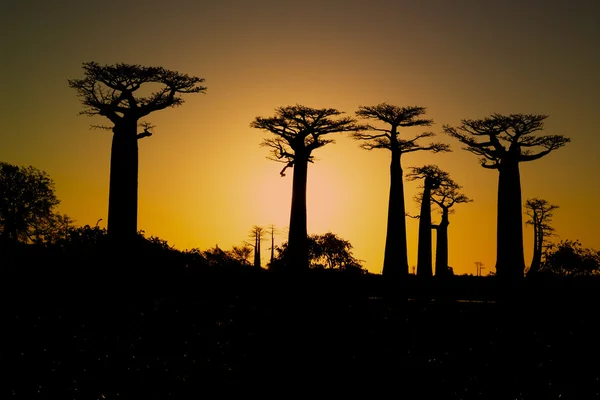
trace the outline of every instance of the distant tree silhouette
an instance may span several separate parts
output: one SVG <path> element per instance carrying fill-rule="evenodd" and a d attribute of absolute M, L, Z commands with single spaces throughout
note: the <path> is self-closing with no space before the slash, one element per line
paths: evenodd
<path fill-rule="evenodd" d="M 137 237 L 138 160 L 138 140 L 152 135 L 147 126 L 141 134 L 137 130 L 140 119 L 156 111 L 184 104 L 179 94 L 204 93 L 206 88 L 200 85 L 205 79 L 190 76 L 158 67 L 149 67 L 120 63 L 113 65 L 100 65 L 95 62 L 85 62 L 83 66 L 85 78 L 68 80 L 69 86 L 76 90 L 84 106 L 80 114 L 91 116 L 99 115 L 109 119 L 113 127 L 97 126 L 101 128 L 112 129 L 113 135 L 111 154 L 109 202 L 107 231 L 110 238 L 120 242 L 128 241 Z M 157 90 L 148 95 L 135 95 L 141 87 Z"/>
<path fill-rule="evenodd" d="M 519 284 L 523 279 L 525 266 L 523 244 L 522 207 L 519 163 L 536 160 L 563 146 L 570 142 L 569 138 L 559 135 L 534 136 L 536 132 L 543 130 L 543 123 L 548 115 L 522 114 L 511 114 L 507 116 L 495 113 L 488 117 L 479 120 L 463 119 L 460 126 L 454 127 L 444 124 L 443 131 L 467 146 L 463 149 L 482 157 L 481 167 L 499 170 L 498 191 L 497 228 L 497 254 L 496 269 L 498 278 L 509 285 L 513 283 Z"/>
<path fill-rule="evenodd" d="M 558 276 L 590 276 L 600 274 L 600 252 L 594 249 L 588 248 L 584 248 L 578 240 L 565 240 L 557 244 L 553 244 L 548 248 L 542 264 L 540 270 L 542 272 Z"/>
<path fill-rule="evenodd" d="M 434 165 L 428 165 L 421 167 L 417 167 L 411 168 L 411 173 L 407 174 L 407 180 L 424 179 L 423 189 L 418 199 L 421 205 L 419 219 L 418 251 L 416 276 L 425 277 L 430 277 L 433 275 L 432 260 L 432 235 L 431 206 L 431 192 L 447 182 L 449 180 L 449 176 L 447 172 L 443 171 Z"/>
<path fill-rule="evenodd" d="M 426 113 L 426 108 L 417 106 L 401 107 L 382 103 L 375 106 L 360 106 L 356 114 L 359 118 L 381 121 L 389 126 L 385 128 L 380 128 L 373 126 L 368 126 L 365 132 L 357 132 L 353 134 L 354 139 L 365 142 L 360 146 L 365 150 L 380 149 L 386 149 L 391 151 L 390 178 L 390 189 L 386 241 L 382 275 L 390 277 L 405 277 L 408 273 L 408 265 L 403 174 L 401 159 L 403 154 L 418 151 L 431 151 L 435 153 L 445 151 L 450 151 L 448 145 L 441 143 L 431 143 L 426 146 L 422 146 L 417 143 L 420 139 L 436 136 L 433 132 L 427 132 L 421 133 L 408 140 L 400 138 L 399 128 L 418 126 L 430 126 L 434 120 L 419 118 Z"/>
<path fill-rule="evenodd" d="M 343 239 L 331 232 L 323 234 L 314 234 L 307 237 L 309 267 L 313 269 L 329 269 L 350 272 L 355 272 L 364 273 L 366 272 L 362 266 L 360 261 L 353 256 L 352 251 L 353 247 L 349 241 Z M 278 254 L 273 264 L 274 269 L 280 267 L 280 265 L 285 263 L 289 249 L 288 242 L 283 242 L 277 249 Z"/>
<path fill-rule="evenodd" d="M 290 216 L 289 237 L 288 268 L 292 270 L 308 270 L 307 216 L 306 203 L 307 173 L 308 163 L 314 161 L 312 151 L 335 141 L 324 137 L 329 134 L 341 132 L 356 131 L 361 128 L 353 118 L 347 117 L 334 118 L 340 116 L 343 112 L 330 108 L 317 109 L 298 105 L 277 108 L 274 117 L 258 117 L 251 123 L 250 127 L 268 131 L 276 137 L 264 139 L 261 145 L 271 148 L 271 160 L 286 163 L 280 173 L 283 177 L 287 168 L 293 167 L 292 203 Z"/>
<path fill-rule="evenodd" d="M 274 242 L 274 235 L 276 231 L 275 226 L 272 224 L 267 227 L 271 237 L 271 246 L 269 250 L 270 250 L 270 259 L 269 264 L 273 262 L 274 258 L 275 247 Z"/>
<path fill-rule="evenodd" d="M 254 256 L 253 263 L 254 267 L 258 269 L 262 268 L 261 263 L 261 259 L 260 255 L 261 249 L 261 239 L 264 237 L 265 231 L 263 227 L 258 226 L 254 225 L 250 232 L 250 235 L 254 242 L 254 244 L 249 244 L 254 250 Z"/>
<path fill-rule="evenodd" d="M 243 265 L 250 265 L 249 259 L 253 252 L 255 253 L 254 260 L 256 267 L 256 250 L 251 246 L 244 242 L 241 246 L 233 246 L 231 250 L 228 253 L 233 259 L 239 262 Z M 260 263 L 258 267 L 260 269 Z"/>
<path fill-rule="evenodd" d="M 53 235 L 65 224 L 70 224 L 70 219 L 66 216 L 61 216 L 54 212 L 60 202 L 55 194 L 54 182 L 47 173 L 32 166 L 22 167 L 0 161 L 0 244 L 14 244 L 18 242 L 29 243 L 43 240 L 49 235 Z"/>
<path fill-rule="evenodd" d="M 457 204 L 470 202 L 474 201 L 460 192 L 461 186 L 448 177 L 445 181 L 431 192 L 431 198 L 432 202 L 439 206 L 441 210 L 441 219 L 439 225 L 432 224 L 432 228 L 436 230 L 436 249 L 435 276 L 441 276 L 452 275 L 448 262 L 448 236 L 449 214 L 455 212 L 451 208 Z"/>
<path fill-rule="evenodd" d="M 531 198 L 526 200 L 525 206 L 526 214 L 531 218 L 525 223 L 533 226 L 534 236 L 534 250 L 531 264 L 527 272 L 527 276 L 532 276 L 539 272 L 544 251 L 547 244 L 546 241 L 547 237 L 551 235 L 554 229 L 550 224 L 552 222 L 553 212 L 559 206 L 550 204 L 547 200 L 536 198 Z"/>

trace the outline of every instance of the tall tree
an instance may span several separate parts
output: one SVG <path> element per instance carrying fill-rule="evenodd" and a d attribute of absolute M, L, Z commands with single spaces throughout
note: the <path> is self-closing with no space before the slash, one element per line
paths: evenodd
<path fill-rule="evenodd" d="M 52 232 L 57 222 L 65 222 L 63 216 L 59 216 L 54 212 L 60 202 L 55 195 L 54 181 L 49 177 L 47 173 L 32 166 L 22 167 L 0 161 L 0 243 L 32 242 Z"/>
<path fill-rule="evenodd" d="M 443 131 L 466 145 L 463 149 L 479 156 L 481 156 L 481 167 L 499 170 L 497 216 L 497 251 L 496 270 L 498 278 L 508 284 L 520 282 L 523 278 L 525 267 L 523 245 L 522 208 L 519 163 L 536 160 L 564 146 L 571 140 L 563 135 L 553 135 L 535 136 L 536 132 L 542 131 L 544 120 L 549 116 L 533 114 L 511 114 L 507 116 L 495 113 L 488 117 L 477 120 L 463 119 L 460 126 L 454 127 L 444 124 Z"/>
<path fill-rule="evenodd" d="M 526 213 L 530 219 L 525 223 L 533 226 L 534 238 L 534 248 L 532 261 L 526 276 L 532 276 L 539 272 L 543 253 L 547 243 L 547 237 L 551 235 L 554 229 L 550 224 L 552 222 L 553 212 L 559 206 L 550 204 L 547 200 L 536 198 L 531 198 L 526 200 L 525 207 Z"/>
<path fill-rule="evenodd" d="M 382 275 L 390 277 L 405 277 L 408 273 L 408 265 L 403 174 L 401 159 L 403 154 L 418 151 L 431 151 L 435 153 L 450 150 L 447 144 L 433 142 L 428 145 L 423 146 L 416 143 L 421 139 L 435 136 L 434 132 L 424 132 L 416 135 L 410 139 L 400 138 L 399 128 L 404 128 L 418 126 L 429 126 L 433 124 L 433 119 L 420 118 L 426 113 L 426 108 L 417 106 L 401 107 L 384 103 L 373 106 L 360 106 L 356 113 L 357 117 L 382 122 L 388 126 L 382 128 L 370 125 L 363 131 L 354 132 L 353 136 L 355 140 L 363 141 L 361 147 L 366 150 L 379 149 L 386 149 L 391 152 L 390 175 L 390 188 L 386 240 Z"/>
<path fill-rule="evenodd" d="M 420 209 L 417 262 L 417 276 L 426 277 L 430 277 L 433 275 L 432 258 L 432 247 L 431 194 L 433 190 L 438 188 L 449 180 L 449 176 L 447 172 L 443 171 L 434 165 L 428 165 L 421 167 L 417 167 L 411 168 L 411 172 L 407 176 L 408 180 L 424 179 L 424 183 L 422 187 L 422 191 L 418 199 L 421 205 Z"/>
<path fill-rule="evenodd" d="M 90 116 L 98 115 L 109 119 L 113 126 L 100 126 L 101 128 L 112 129 L 113 135 L 111 152 L 108 218 L 107 229 L 109 237 L 119 242 L 129 241 L 135 238 L 137 234 L 138 172 L 138 140 L 153 135 L 146 129 L 138 134 L 138 127 L 140 119 L 156 111 L 184 104 L 180 94 L 204 93 L 206 88 L 200 85 L 205 79 L 190 76 L 158 67 L 148 67 L 121 63 L 113 65 L 100 65 L 95 62 L 85 62 L 83 66 L 85 78 L 68 80 L 69 86 L 77 91 L 84 107 L 80 114 Z M 149 95 L 135 95 L 142 87 L 155 90 Z"/>
<path fill-rule="evenodd" d="M 436 230 L 436 246 L 435 269 L 435 275 L 442 277 L 451 274 L 448 265 L 448 236 L 449 214 L 455 212 L 451 208 L 456 204 L 472 202 L 472 200 L 460 192 L 461 186 L 448 177 L 446 181 L 431 192 L 431 201 L 440 207 L 441 211 L 441 219 L 438 225 L 432 223 L 432 228 Z"/>
<path fill-rule="evenodd" d="M 288 243 L 288 268 L 292 270 L 308 270 L 307 218 L 306 199 L 307 177 L 308 163 L 313 161 L 313 151 L 335 141 L 325 136 L 333 133 L 355 131 L 361 128 L 352 117 L 339 117 L 343 112 L 330 108 L 317 109 L 298 105 L 277 108 L 274 117 L 257 117 L 249 126 L 272 133 L 276 137 L 264 139 L 261 145 L 271 149 L 271 160 L 286 164 L 279 174 L 283 177 L 287 168 L 293 167 L 292 202 L 291 207 Z"/>

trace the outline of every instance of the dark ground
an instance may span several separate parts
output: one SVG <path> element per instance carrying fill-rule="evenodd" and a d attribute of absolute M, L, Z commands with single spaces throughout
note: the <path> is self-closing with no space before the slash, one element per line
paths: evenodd
<path fill-rule="evenodd" d="M 341 396 L 384 398 L 471 399 L 600 399 L 600 329 L 597 324 L 598 284 L 576 285 L 560 283 L 510 301 L 490 302 L 496 298 L 491 279 L 456 277 L 452 284 L 424 284 L 430 291 L 416 289 L 412 283 L 404 288 L 382 287 L 381 276 L 353 277 L 323 273 L 298 278 L 278 276 L 268 272 L 188 270 L 170 274 L 158 272 L 118 278 L 103 271 L 74 272 L 30 269 L 3 275 L 3 334 L 1 360 L 4 371 L 0 399 L 192 399 L 226 397 L 238 392 L 246 397 L 288 398 Z M 486 301 L 462 302 L 457 297 Z"/>

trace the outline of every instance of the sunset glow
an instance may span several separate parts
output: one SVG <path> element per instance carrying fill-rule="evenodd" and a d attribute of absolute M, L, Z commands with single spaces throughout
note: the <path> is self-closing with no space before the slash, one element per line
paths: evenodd
<path fill-rule="evenodd" d="M 552 222 L 559 239 L 579 239 L 585 247 L 600 248 L 599 174 L 600 166 L 597 113 L 600 108 L 600 26 L 600 6 L 593 2 L 549 2 L 540 9 L 540 2 L 425 1 L 421 2 L 357 1 L 249 2 L 230 0 L 220 2 L 181 2 L 150 4 L 142 1 L 89 3 L 65 1 L 61 7 L 36 0 L 1 6 L 3 62 L 1 69 L 3 96 L 0 124 L 0 161 L 39 168 L 54 179 L 61 212 L 70 215 L 78 225 L 107 225 L 111 131 L 90 129 L 90 125 L 110 125 L 106 118 L 78 116 L 83 107 L 66 79 L 83 78 L 82 63 L 89 61 L 157 66 L 206 79 L 207 94 L 183 95 L 184 105 L 150 114 L 147 120 L 155 126 L 153 136 L 139 141 L 139 228 L 181 249 L 220 247 L 226 250 L 247 240 L 253 225 L 277 227 L 276 245 L 286 241 L 290 215 L 292 169 L 280 176 L 283 165 L 267 159 L 268 149 L 259 145 L 269 134 L 249 126 L 256 116 L 271 116 L 277 107 L 298 104 L 316 108 L 335 108 L 354 118 L 357 107 L 384 103 L 426 107 L 434 126 L 401 129 L 401 137 L 410 138 L 423 131 L 434 131 L 434 140 L 450 144 L 452 153 L 416 153 L 403 156 L 404 173 L 410 168 L 434 163 L 450 174 L 473 203 L 455 205 L 449 228 L 449 263 L 457 274 L 475 274 L 475 262 L 484 262 L 484 275 L 495 269 L 497 172 L 481 168 L 476 156 L 461 149 L 462 145 L 442 132 L 442 124 L 458 125 L 463 118 L 478 119 L 494 113 L 548 113 L 543 133 L 569 136 L 573 142 L 543 159 L 521 165 L 522 201 L 537 196 L 559 206 Z M 384 250 L 389 189 L 389 152 L 382 150 L 365 151 L 347 134 L 332 134 L 336 142 L 316 150 L 308 170 L 307 205 L 309 234 L 332 232 L 351 242 L 355 255 L 371 273 L 381 273 Z M 418 219 L 407 218 L 409 266 L 416 265 Z M 418 216 L 419 206 L 413 199 L 421 183 L 405 181 L 406 211 Z M 523 225 L 526 265 L 532 258 L 532 227 Z M 268 240 L 262 247 L 264 266 L 270 254 Z M 439 214 L 433 205 L 432 221 L 439 222 Z"/>

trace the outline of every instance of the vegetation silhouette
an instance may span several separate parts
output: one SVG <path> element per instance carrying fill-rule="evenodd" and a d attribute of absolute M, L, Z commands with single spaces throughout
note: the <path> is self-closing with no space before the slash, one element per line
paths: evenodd
<path fill-rule="evenodd" d="M 117 243 L 132 242 L 137 236 L 138 177 L 138 140 L 153 135 L 149 130 L 150 125 L 146 123 L 147 128 L 140 134 L 137 129 L 140 120 L 153 112 L 184 104 L 181 94 L 204 93 L 207 88 L 201 85 L 204 79 L 183 74 L 158 67 L 150 67 L 120 63 L 113 65 L 100 65 L 95 62 L 84 62 L 83 67 L 85 78 L 68 80 L 69 86 L 77 91 L 84 107 L 80 114 L 90 116 L 101 116 L 110 120 L 113 126 L 95 126 L 105 129 L 111 129 L 113 133 L 111 153 L 109 199 L 107 228 L 109 237 Z M 159 85 L 158 89 L 149 95 L 135 95 L 143 87 L 155 87 Z"/>
<path fill-rule="evenodd" d="M 404 128 L 416 126 L 430 126 L 434 121 L 430 119 L 421 118 L 426 112 L 426 108 L 417 106 L 401 107 L 384 103 L 373 106 L 360 106 L 355 114 L 360 118 L 382 122 L 390 126 L 384 129 L 369 124 L 364 130 L 355 132 L 353 138 L 362 142 L 361 147 L 366 150 L 379 149 L 386 149 L 391 151 L 390 176 L 390 188 L 386 240 L 382 274 L 394 281 L 404 279 L 408 273 L 408 264 L 403 174 L 401 159 L 403 154 L 418 151 L 444 152 L 450 150 L 448 145 L 441 143 L 430 143 L 427 147 L 416 143 L 421 139 L 434 136 L 434 132 L 426 132 L 418 134 L 411 139 L 401 139 L 398 128 Z"/>
<path fill-rule="evenodd" d="M 447 183 L 449 179 L 448 173 L 440 169 L 434 165 L 428 165 L 421 167 L 413 167 L 407 176 L 407 180 L 423 179 L 424 183 L 422 187 L 422 191 L 416 200 L 421 204 L 419 219 L 418 248 L 417 265 L 416 276 L 427 278 L 433 276 L 432 257 L 432 232 L 431 209 L 431 195 L 432 191 Z"/>
<path fill-rule="evenodd" d="M 597 276 L 600 272 L 600 251 L 589 248 L 584 248 L 578 240 L 562 240 L 558 243 L 549 245 L 545 252 L 544 260 L 541 264 L 539 273 L 547 275 L 563 277 L 588 277 Z"/>
<path fill-rule="evenodd" d="M 308 163 L 314 161 L 313 151 L 335 141 L 325 137 L 330 134 L 357 131 L 361 129 L 354 118 L 348 117 L 340 117 L 343 112 L 330 108 L 314 109 L 299 104 L 292 106 L 280 107 L 276 109 L 274 117 L 258 117 L 249 125 L 253 128 L 259 129 L 272 133 L 276 137 L 264 139 L 261 145 L 271 149 L 271 160 L 286 163 L 280 174 L 284 178 L 286 169 L 293 167 L 292 199 L 288 241 L 289 245 L 287 267 L 291 271 L 303 271 L 308 269 L 307 217 L 306 202 L 307 175 Z"/>
<path fill-rule="evenodd" d="M 56 240 L 65 232 L 65 228 L 71 223 L 71 219 L 66 215 L 60 215 L 55 208 L 60 204 L 60 200 L 56 197 L 54 182 L 47 173 L 32 166 L 27 167 L 14 165 L 4 162 L 0 162 L 0 246 L 15 246 L 18 242 L 25 243 L 32 243 Z"/>
<path fill-rule="evenodd" d="M 497 217 L 497 243 L 496 274 L 505 287 L 521 285 L 524 277 L 525 264 L 524 259 L 522 219 L 522 203 L 519 164 L 539 159 L 569 143 L 570 139 L 561 135 L 534 136 L 544 128 L 544 120 L 549 116 L 538 114 L 511 114 L 507 116 L 495 113 L 490 116 L 480 120 L 462 119 L 460 126 L 443 125 L 444 132 L 467 146 L 463 149 L 481 157 L 481 166 L 488 169 L 495 169 L 499 171 L 498 186 Z"/>
<path fill-rule="evenodd" d="M 315 234 L 307 236 L 308 248 L 308 260 L 310 269 L 325 269 L 356 273 L 366 273 L 366 271 L 359 261 L 352 254 L 353 247 L 349 241 L 343 239 L 331 232 L 319 235 Z M 269 265 L 269 269 L 276 271 L 286 270 L 289 249 L 288 242 L 285 242 L 276 247 L 277 255 Z"/>

